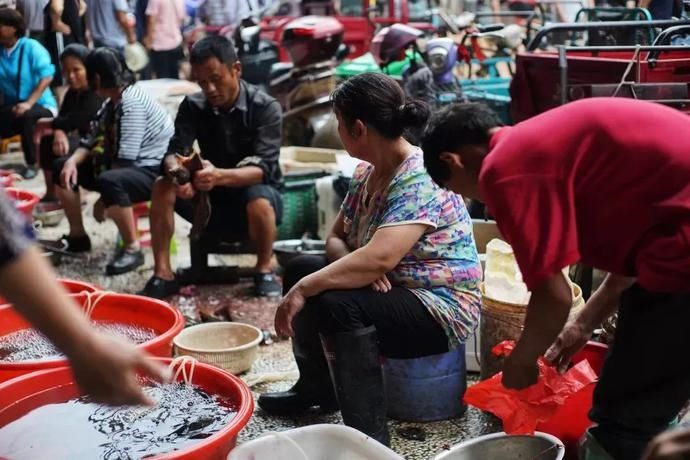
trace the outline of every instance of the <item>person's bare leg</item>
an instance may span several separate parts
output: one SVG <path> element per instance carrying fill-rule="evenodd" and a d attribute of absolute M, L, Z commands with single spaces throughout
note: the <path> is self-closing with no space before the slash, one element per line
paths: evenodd
<path fill-rule="evenodd" d="M 118 229 L 123 241 L 124 248 L 129 249 L 139 249 L 138 244 L 138 236 L 136 230 L 135 220 L 132 206 L 126 206 L 126 207 L 114 205 L 106 208 L 106 215 L 114 221 Z"/>
<path fill-rule="evenodd" d="M 70 226 L 69 237 L 81 237 L 86 235 L 81 210 L 81 204 L 80 195 L 78 191 L 69 190 L 61 187 L 55 187 L 58 198 L 62 205 Z"/>
<path fill-rule="evenodd" d="M 150 224 L 151 242 L 154 259 L 154 275 L 165 280 L 174 280 L 174 275 L 171 265 L 170 250 L 170 242 L 174 232 L 174 213 L 176 197 L 175 185 L 168 178 L 158 178 L 154 184 L 152 194 L 152 201 L 150 211 Z"/>
<path fill-rule="evenodd" d="M 273 254 L 273 245 L 277 233 L 275 212 L 270 202 L 264 198 L 259 198 L 249 202 L 247 206 L 248 230 L 250 239 L 254 245 L 257 252 L 257 257 L 256 270 L 260 273 L 268 273 L 272 271 L 272 266 L 271 261 Z"/>

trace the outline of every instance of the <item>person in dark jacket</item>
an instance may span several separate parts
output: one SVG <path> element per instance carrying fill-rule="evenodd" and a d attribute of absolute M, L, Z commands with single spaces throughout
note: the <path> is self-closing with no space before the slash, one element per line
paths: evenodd
<path fill-rule="evenodd" d="M 191 201 L 198 192 L 209 192 L 211 212 L 203 233 L 232 241 L 247 239 L 253 243 L 257 254 L 255 278 L 255 293 L 259 296 L 278 296 L 282 289 L 272 269 L 273 244 L 282 215 L 282 200 L 280 192 L 283 182 L 278 160 L 282 136 L 282 115 L 280 106 L 275 99 L 241 79 L 241 66 L 232 41 L 218 36 L 209 36 L 196 43 L 192 49 L 190 60 L 193 73 L 203 92 L 187 96 L 182 102 L 176 117 L 175 130 L 162 163 L 163 176 L 158 178 L 153 188 L 151 211 L 151 236 L 154 255 L 154 273 L 140 294 L 157 298 L 164 298 L 178 293 L 179 285 L 171 266 L 169 244 L 174 231 L 174 212 L 189 221 L 194 220 L 195 208 Z M 196 140 L 203 160 L 203 168 L 193 173 L 192 181 L 181 184 L 175 175 L 181 170 L 177 155 L 191 151 Z"/>
<path fill-rule="evenodd" d="M 79 139 L 88 133 L 90 122 L 96 115 L 104 100 L 89 87 L 85 63 L 89 53 L 88 48 L 80 44 L 71 44 L 65 48 L 60 57 L 65 80 L 69 86 L 64 98 L 57 117 L 40 119 L 39 123 L 43 128 L 52 129 L 52 134 L 43 137 L 40 142 L 40 163 L 43 170 L 46 186 L 46 193 L 41 200 L 41 208 L 45 211 L 58 208 L 59 204 L 55 191 L 52 170 L 56 158 L 72 154 L 79 144 Z"/>

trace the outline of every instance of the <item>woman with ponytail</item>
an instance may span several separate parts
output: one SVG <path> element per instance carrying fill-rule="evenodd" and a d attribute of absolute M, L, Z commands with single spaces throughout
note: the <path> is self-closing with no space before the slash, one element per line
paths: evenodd
<path fill-rule="evenodd" d="M 70 225 L 70 232 L 62 238 L 67 251 L 84 252 L 91 250 L 91 243 L 83 224 L 80 199 L 78 191 L 79 186 L 100 193 L 100 197 L 94 206 L 94 216 L 100 223 L 107 217 L 112 219 L 118 228 L 123 243 L 106 267 L 106 275 L 115 275 L 132 271 L 144 263 L 144 256 L 139 245 L 132 205 L 150 200 L 153 184 L 157 177 L 162 159 L 174 130 L 172 121 L 168 113 L 144 91 L 134 84 L 134 75 L 116 50 L 106 47 L 93 50 L 85 60 L 89 87 L 106 100 L 90 127 L 88 134 L 80 141 L 79 146 L 70 156 L 62 157 L 55 162 L 53 176 L 59 178 L 59 186 L 56 191 Z"/>
<path fill-rule="evenodd" d="M 350 155 L 364 161 L 356 170 L 347 195 L 327 241 L 326 257 L 302 256 L 293 259 L 285 269 L 283 299 L 276 314 L 275 322 L 277 333 L 293 337 L 293 349 L 300 372 L 299 381 L 287 392 L 262 394 L 258 404 L 268 412 L 290 414 L 315 406 L 325 409 L 340 407 L 345 423 L 386 444 L 389 440 L 386 419 L 385 397 L 379 356 L 406 359 L 447 352 L 465 340 L 475 328 L 480 306 L 479 286 L 481 270 L 471 231 L 471 222 L 461 197 L 437 187 L 424 168 L 422 151 L 402 137 L 406 129 L 424 126 L 430 111 L 423 102 L 405 99 L 403 91 L 394 80 L 384 75 L 369 73 L 346 80 L 331 96 L 337 120 L 339 136 Z"/>

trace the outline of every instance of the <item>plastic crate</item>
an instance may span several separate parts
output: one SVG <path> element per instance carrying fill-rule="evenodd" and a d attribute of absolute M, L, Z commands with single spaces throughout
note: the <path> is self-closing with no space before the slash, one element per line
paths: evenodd
<path fill-rule="evenodd" d="M 490 91 L 499 91 L 499 89 L 494 89 L 475 88 L 471 89 L 465 89 L 464 93 L 470 102 L 480 102 L 485 104 L 497 113 L 502 122 L 507 125 L 513 125 L 510 109 L 511 100 L 510 96 L 496 94 Z"/>
<path fill-rule="evenodd" d="M 282 194 L 283 204 L 283 216 L 282 221 L 278 228 L 277 240 L 294 239 L 299 239 L 306 234 L 311 237 L 317 236 L 318 228 L 318 214 L 316 188 L 316 179 L 328 174 L 324 172 L 293 173 L 285 175 L 285 186 Z"/>

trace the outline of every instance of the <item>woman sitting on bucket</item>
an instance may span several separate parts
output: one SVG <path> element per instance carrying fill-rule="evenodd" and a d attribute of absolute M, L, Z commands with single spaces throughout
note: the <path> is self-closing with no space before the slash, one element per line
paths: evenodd
<path fill-rule="evenodd" d="M 471 230 L 471 222 L 461 197 L 437 187 L 424 169 L 422 151 L 402 138 L 404 129 L 423 125 L 429 114 L 428 108 L 420 101 L 405 101 L 404 93 L 394 80 L 384 75 L 369 73 L 348 80 L 335 90 L 332 99 L 340 137 L 349 154 L 366 162 L 359 165 L 327 241 L 326 257 L 302 256 L 294 258 L 285 269 L 284 296 L 276 314 L 275 323 L 278 334 L 293 336 L 293 350 L 300 373 L 299 381 L 287 392 L 262 394 L 258 404 L 269 413 L 292 414 L 319 405 L 323 411 L 340 407 L 344 422 L 385 444 L 389 443 L 380 354 L 397 359 L 407 359 L 448 352 L 466 339 L 475 328 L 480 307 L 479 285 L 481 270 Z"/>

